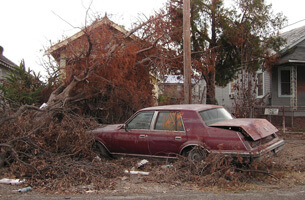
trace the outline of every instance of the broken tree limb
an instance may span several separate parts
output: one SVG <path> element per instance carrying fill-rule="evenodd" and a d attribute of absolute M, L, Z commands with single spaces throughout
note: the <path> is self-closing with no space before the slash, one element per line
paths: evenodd
<path fill-rule="evenodd" d="M 5 122 L 16 118 L 21 115 L 21 114 L 27 110 L 35 110 L 41 112 L 43 111 L 38 108 L 38 107 L 30 105 L 22 105 L 13 115 L 5 116 L 1 118 L 0 122 L 0 126 Z"/>
<path fill-rule="evenodd" d="M 19 162 L 24 165 L 30 167 L 36 171 L 37 173 L 37 174 L 41 175 L 38 169 L 32 165 L 28 163 L 25 162 L 19 158 L 18 153 L 17 153 L 12 145 L 4 143 L 2 143 L 1 145 L 0 143 L 0 147 L 8 148 L 9 150 L 3 152 L 5 153 L 2 153 L 4 156 L 6 153 L 6 152 L 10 151 L 13 152 L 13 156 L 14 156 L 17 162 Z M 1 155 L 0 166 L 2 166 L 4 161 L 5 160 L 1 157 L 3 156 Z"/>
<path fill-rule="evenodd" d="M 151 46 L 140 50 L 135 53 L 138 54 L 139 54 L 150 50 L 156 47 L 157 44 L 159 40 L 163 37 L 164 37 L 164 34 L 161 35 L 161 36 L 155 39 Z"/>
<path fill-rule="evenodd" d="M 248 170 L 237 168 L 235 170 L 243 172 L 249 172 L 256 173 L 260 173 L 268 175 L 276 179 L 279 179 L 274 176 L 274 175 L 267 171 L 259 170 Z"/>

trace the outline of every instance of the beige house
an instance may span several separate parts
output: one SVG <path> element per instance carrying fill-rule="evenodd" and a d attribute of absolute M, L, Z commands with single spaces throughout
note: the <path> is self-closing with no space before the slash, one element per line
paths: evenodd
<path fill-rule="evenodd" d="M 0 79 L 5 76 L 9 73 L 9 71 L 13 70 L 12 66 L 16 66 L 16 64 L 11 61 L 3 55 L 4 49 L 1 45 L 0 48 Z"/>
<path fill-rule="evenodd" d="M 78 39 L 85 36 L 85 35 L 84 31 L 79 31 L 81 32 L 78 32 L 72 36 L 52 46 L 47 50 L 46 54 L 50 54 L 56 61 L 59 65 L 62 74 L 64 74 L 64 70 L 66 66 L 67 62 L 69 58 L 67 58 L 65 51 L 66 48 L 69 43 Z M 119 32 L 123 34 L 127 34 L 129 32 L 128 31 L 113 22 L 106 16 L 104 18 L 99 21 L 94 22 L 94 23 L 86 28 L 88 31 L 96 29 L 104 25 L 106 25 L 110 26 L 113 30 L 114 31 Z M 132 35 L 130 37 L 131 39 L 135 37 L 136 36 Z"/>

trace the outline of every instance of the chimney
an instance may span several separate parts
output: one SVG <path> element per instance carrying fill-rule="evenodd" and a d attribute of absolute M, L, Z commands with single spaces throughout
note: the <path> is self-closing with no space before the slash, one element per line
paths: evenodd
<path fill-rule="evenodd" d="M 0 46 L 0 55 L 3 55 L 3 52 L 4 50 L 2 46 Z"/>

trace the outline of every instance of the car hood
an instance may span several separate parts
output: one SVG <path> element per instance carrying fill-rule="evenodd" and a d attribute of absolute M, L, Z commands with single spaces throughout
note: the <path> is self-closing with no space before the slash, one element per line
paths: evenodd
<path fill-rule="evenodd" d="M 110 125 L 103 125 L 91 131 L 94 133 L 107 132 L 112 132 L 122 127 L 124 125 L 122 124 L 114 124 Z"/>
<path fill-rule="evenodd" d="M 265 119 L 230 119 L 232 120 L 227 120 L 220 122 L 215 123 L 210 125 L 210 127 L 228 128 L 231 127 L 239 127 L 241 128 L 255 141 L 268 136 L 278 131 L 278 129 Z"/>

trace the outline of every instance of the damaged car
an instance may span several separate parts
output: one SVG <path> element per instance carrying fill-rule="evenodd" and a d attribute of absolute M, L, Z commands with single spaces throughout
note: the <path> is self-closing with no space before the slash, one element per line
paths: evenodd
<path fill-rule="evenodd" d="M 251 159 L 260 157 L 269 153 L 276 153 L 283 148 L 284 141 L 277 136 L 278 129 L 265 119 L 235 119 L 224 107 L 216 105 L 190 104 L 184 105 L 172 105 L 151 107 L 142 109 L 138 111 L 127 120 L 124 124 L 108 125 L 89 131 L 94 135 L 99 151 L 102 156 L 111 156 L 117 154 L 140 156 L 159 157 L 176 157 L 180 155 L 185 156 L 190 160 L 204 160 L 208 154 L 215 153 L 219 153 L 235 157 L 239 156 L 243 158 Z"/>

